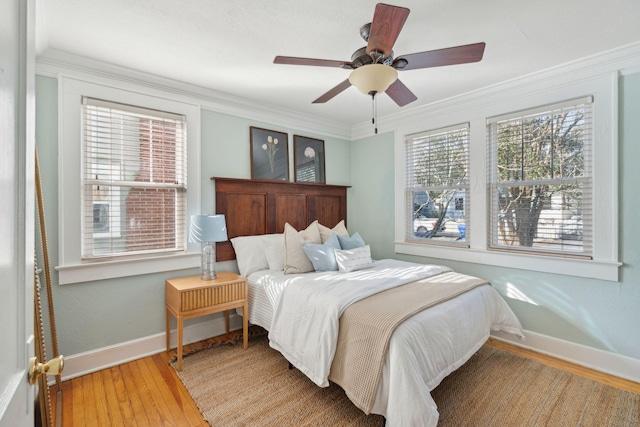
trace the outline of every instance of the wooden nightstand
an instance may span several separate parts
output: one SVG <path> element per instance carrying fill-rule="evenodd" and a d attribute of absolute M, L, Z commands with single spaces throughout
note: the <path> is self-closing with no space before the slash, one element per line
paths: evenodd
<path fill-rule="evenodd" d="M 222 311 L 225 311 L 226 331 L 229 332 L 229 310 L 239 307 L 243 307 L 243 333 L 244 349 L 248 348 L 248 319 L 247 282 L 246 278 L 230 272 L 216 272 L 217 278 L 213 280 L 202 280 L 199 275 L 166 280 L 166 337 L 167 351 L 170 351 L 170 313 L 177 319 L 177 371 L 182 370 L 183 324 L 184 319 L 188 319 Z"/>

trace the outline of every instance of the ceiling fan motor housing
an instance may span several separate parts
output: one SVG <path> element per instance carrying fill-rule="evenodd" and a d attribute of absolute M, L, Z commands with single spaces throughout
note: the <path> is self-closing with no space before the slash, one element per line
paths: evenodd
<path fill-rule="evenodd" d="M 359 32 L 361 36 L 364 40 L 366 42 L 368 42 L 370 33 L 371 25 L 370 21 L 369 23 L 365 24 L 360 27 Z"/>
<path fill-rule="evenodd" d="M 361 66 L 374 63 L 378 63 L 391 66 L 393 65 L 393 51 L 391 51 L 390 55 L 384 58 L 382 53 L 374 50 L 369 54 L 366 52 L 367 48 L 366 46 L 357 50 L 353 53 L 351 57 L 351 61 L 353 65 L 353 68 L 357 68 Z"/>

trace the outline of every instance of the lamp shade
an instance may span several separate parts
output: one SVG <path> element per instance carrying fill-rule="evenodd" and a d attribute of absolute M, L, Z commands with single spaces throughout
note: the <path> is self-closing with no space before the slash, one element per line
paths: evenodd
<path fill-rule="evenodd" d="M 192 215 L 191 217 L 189 235 L 189 242 L 199 243 L 214 242 L 220 242 L 225 241 L 229 238 L 227 236 L 226 223 L 224 215 Z"/>
<path fill-rule="evenodd" d="M 369 65 L 364 65 L 352 71 L 349 77 L 349 82 L 364 94 L 381 93 L 385 92 L 390 85 L 397 80 L 398 72 L 392 66 L 381 64 L 367 64 Z"/>

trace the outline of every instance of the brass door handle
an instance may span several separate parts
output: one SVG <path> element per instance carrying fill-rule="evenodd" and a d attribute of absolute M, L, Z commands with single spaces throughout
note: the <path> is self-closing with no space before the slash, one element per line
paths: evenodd
<path fill-rule="evenodd" d="M 28 375 L 28 380 L 31 385 L 34 385 L 37 379 L 41 374 L 52 375 L 56 375 L 60 374 L 63 370 L 64 366 L 64 356 L 61 355 L 57 357 L 50 360 L 44 364 L 38 362 L 37 357 L 32 357 L 30 360 Z"/>

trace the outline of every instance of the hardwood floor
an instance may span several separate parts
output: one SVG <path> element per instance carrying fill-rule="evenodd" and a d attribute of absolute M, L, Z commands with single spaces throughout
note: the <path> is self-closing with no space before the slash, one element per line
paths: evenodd
<path fill-rule="evenodd" d="M 178 377 L 174 369 L 168 364 L 175 351 L 164 352 L 90 374 L 61 382 L 62 406 L 62 426 L 69 427 L 100 426 L 210 426 L 203 418 L 194 402 Z M 561 369 L 625 390 L 640 394 L 640 384 L 618 378 L 494 339 L 489 339 L 488 344 L 540 362 Z M 55 420 L 56 400 L 56 391 L 55 386 L 51 388 L 53 417 Z M 191 346 L 185 346 L 186 353 Z"/>
<path fill-rule="evenodd" d="M 153 427 L 160 426 L 209 426 L 169 362 L 176 350 L 172 350 L 143 358 L 97 372 L 61 382 L 62 406 L 62 426 L 71 427 L 98 426 L 102 427 L 115 426 Z M 56 394 L 55 385 L 51 390 L 53 418 L 56 418 Z M 184 346 L 184 351 L 189 352 L 189 346 Z"/>

